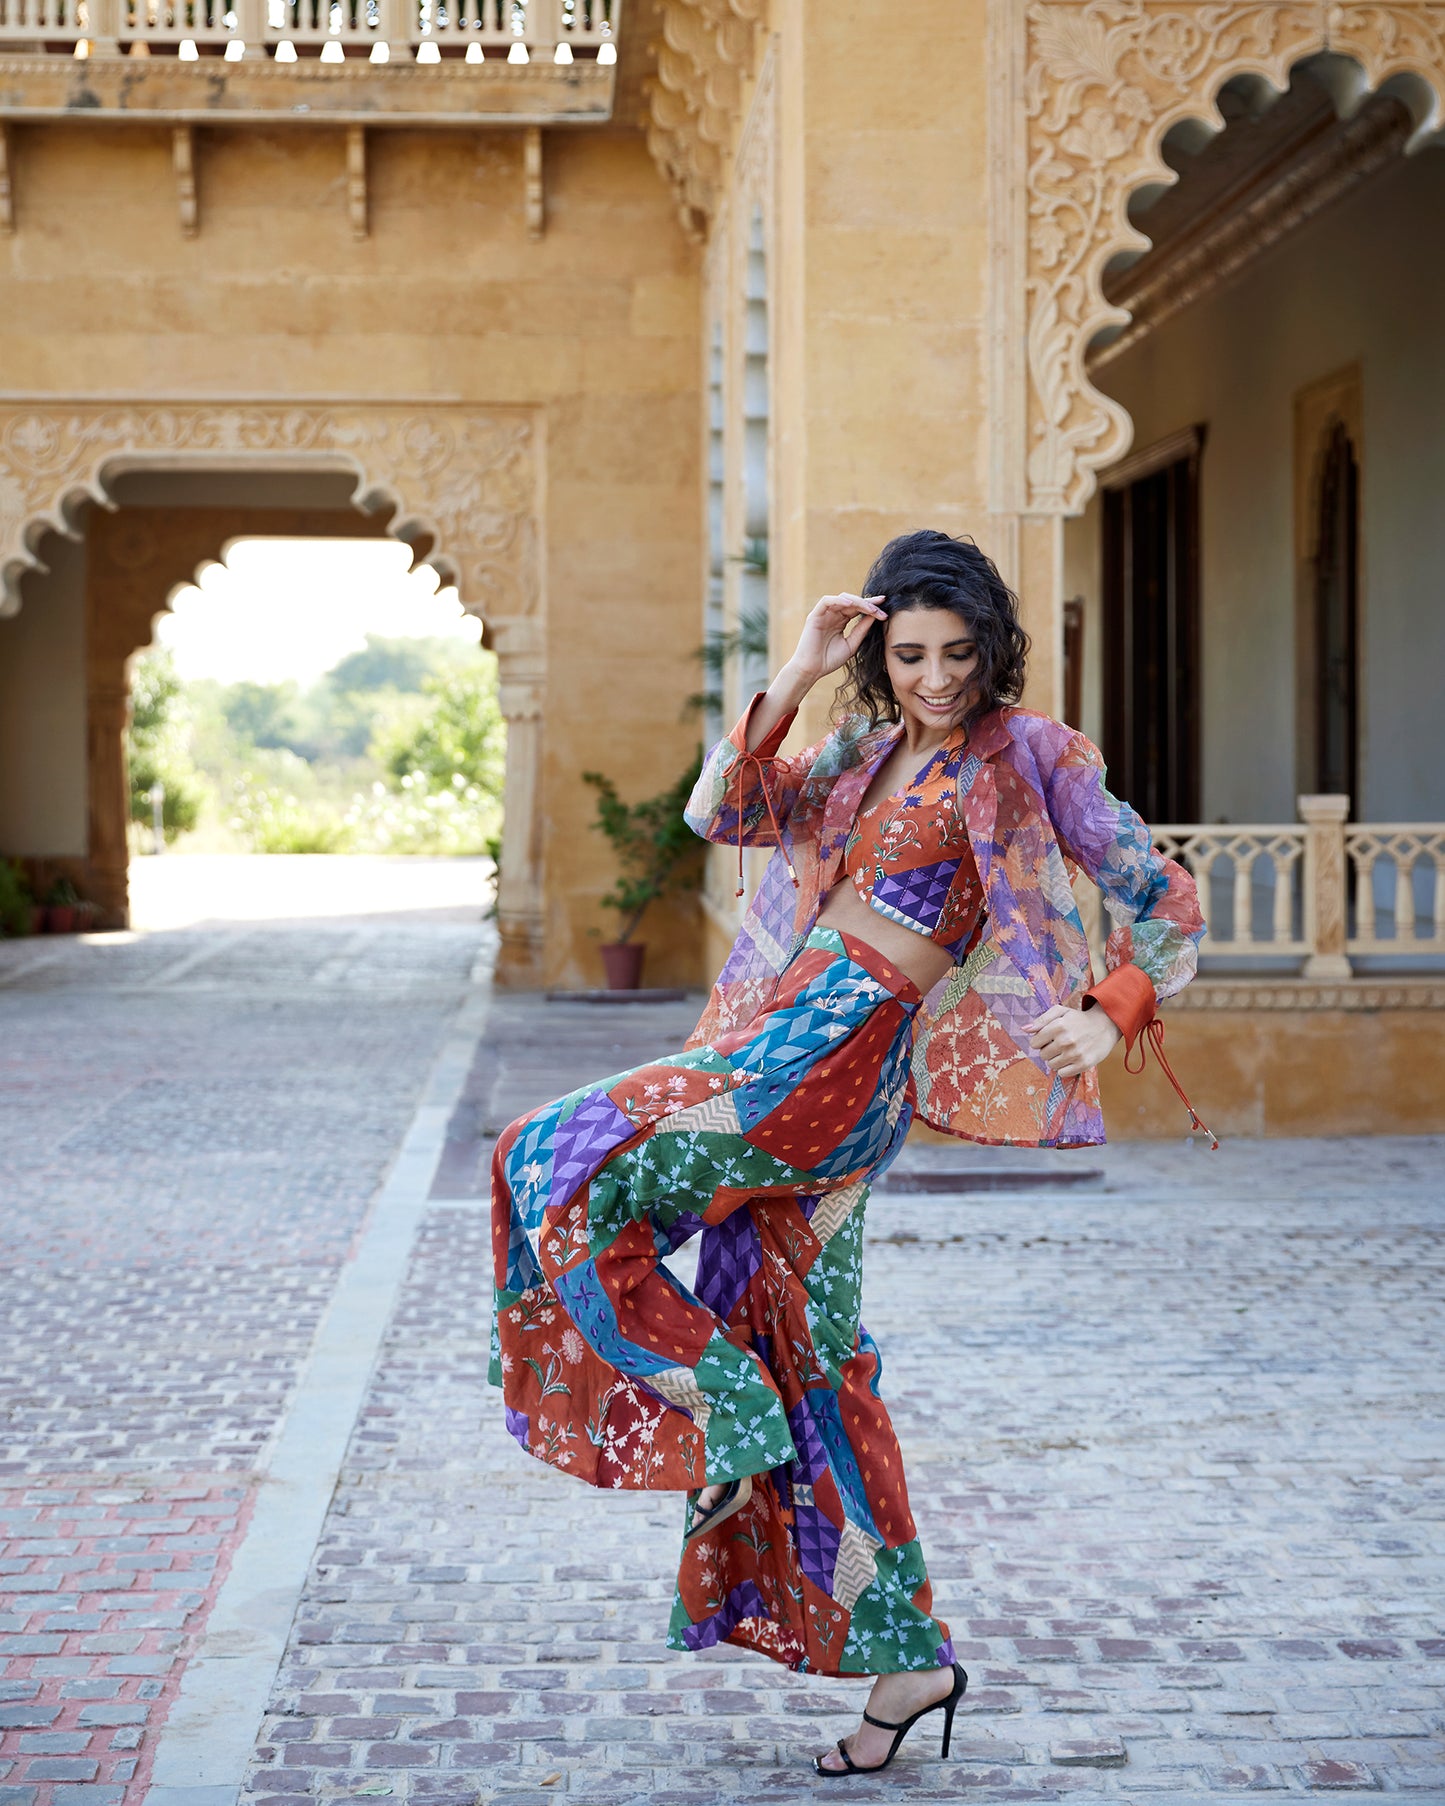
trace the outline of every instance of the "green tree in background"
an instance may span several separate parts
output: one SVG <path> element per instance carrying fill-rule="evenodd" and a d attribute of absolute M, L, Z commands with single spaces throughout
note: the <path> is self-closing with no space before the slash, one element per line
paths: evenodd
<path fill-rule="evenodd" d="M 163 829 L 168 842 L 197 825 L 205 792 L 189 752 L 190 724 L 181 681 L 169 650 L 158 647 L 149 649 L 133 662 L 131 689 L 132 710 L 128 733 L 128 757 L 131 818 L 148 823 L 152 820 L 151 785 L 159 781 L 164 788 Z"/>
<path fill-rule="evenodd" d="M 487 657 L 475 643 L 438 636 L 414 639 L 367 634 L 364 648 L 342 658 L 326 675 L 323 681 L 336 695 L 387 690 L 414 692 L 422 690 L 426 679 L 475 664 Z"/>
<path fill-rule="evenodd" d="M 239 681 L 226 686 L 222 703 L 227 723 L 236 739 L 242 744 L 262 748 L 290 747 L 299 750 L 294 744 L 299 735 L 296 708 L 299 693 L 296 684 L 290 681 L 278 684 Z"/>
<path fill-rule="evenodd" d="M 413 719 L 398 721 L 378 734 L 372 745 L 372 756 L 397 780 L 421 772 L 434 790 L 454 783 L 458 778 L 494 799 L 502 796 L 505 762 L 505 725 L 499 707 L 494 655 L 481 653 L 478 663 L 422 679 L 423 710 Z"/>

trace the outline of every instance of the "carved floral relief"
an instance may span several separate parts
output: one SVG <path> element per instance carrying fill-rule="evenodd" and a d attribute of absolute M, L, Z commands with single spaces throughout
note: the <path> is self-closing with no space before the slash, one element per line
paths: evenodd
<path fill-rule="evenodd" d="M 534 422 L 525 411 L 397 404 L 356 405 L 220 404 L 141 405 L 0 403 L 0 609 L 13 612 L 22 571 L 39 565 L 38 544 L 45 529 L 74 532 L 76 505 L 87 498 L 105 502 L 107 471 L 139 464 L 214 467 L 234 458 L 239 466 L 283 468 L 289 463 L 348 469 L 357 475 L 356 502 L 395 508 L 391 531 L 399 537 L 432 539 L 427 561 L 458 585 L 465 607 L 487 618 L 530 616 L 539 607 L 538 537 L 539 450 Z"/>
<path fill-rule="evenodd" d="M 1030 0 L 1026 8 L 1023 105 L 1027 118 L 1027 269 L 1025 281 L 1028 399 L 1027 490 L 1030 511 L 1075 514 L 1093 492 L 1095 471 L 1116 461 L 1128 447 L 1132 427 L 1122 408 L 1091 386 L 1083 370 L 1086 350 L 1098 331 L 1128 318 L 1103 300 L 1102 276 L 1111 256 L 1147 243 L 1127 220 L 1128 197 L 1143 185 L 1175 179 L 1158 152 L 1169 127 L 1188 116 L 1221 123 L 1213 99 L 1225 81 L 1252 72 L 1283 90 L 1293 62 L 1328 48 L 1358 61 L 1368 88 L 1406 69 L 1424 76 L 1439 96 L 1445 85 L 1445 5 L 1439 0 L 1408 0 L 1395 4 L 1333 4 L 1320 0 Z"/>

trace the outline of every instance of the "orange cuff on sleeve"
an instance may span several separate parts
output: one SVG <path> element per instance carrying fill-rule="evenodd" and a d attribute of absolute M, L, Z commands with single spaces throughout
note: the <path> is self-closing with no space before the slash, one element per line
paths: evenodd
<path fill-rule="evenodd" d="M 797 715 L 795 710 L 788 713 L 774 728 L 759 745 L 752 749 L 752 756 L 759 758 L 774 758 Z M 748 752 L 748 735 L 753 716 L 764 699 L 765 692 L 757 692 L 753 697 L 739 722 L 729 737 L 739 752 Z"/>
<path fill-rule="evenodd" d="M 1155 1015 L 1157 1002 L 1153 984 L 1137 965 L 1127 964 L 1115 969 L 1084 993 L 1084 1008 L 1094 1004 L 1102 1007 L 1124 1036 L 1127 1051 L 1131 1051 L 1139 1035 Z"/>

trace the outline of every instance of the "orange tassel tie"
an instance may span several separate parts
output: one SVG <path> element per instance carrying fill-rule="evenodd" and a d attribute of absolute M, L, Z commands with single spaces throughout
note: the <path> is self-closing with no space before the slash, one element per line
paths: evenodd
<path fill-rule="evenodd" d="M 1164 1051 L 1165 1030 L 1163 1022 L 1154 1017 L 1145 1026 L 1144 1035 L 1167 1079 L 1189 1114 L 1192 1128 L 1209 1137 L 1212 1151 L 1217 1151 L 1220 1144 L 1218 1139 L 1198 1115 L 1172 1070 Z M 1141 1040 L 1135 1044 L 1139 1055 L 1139 1063 L 1136 1068 L 1129 1064 L 1132 1050 L 1125 1048 L 1125 1070 L 1136 1076 L 1143 1072 L 1146 1063 L 1144 1046 Z"/>
<path fill-rule="evenodd" d="M 743 810 L 744 776 L 748 764 L 752 763 L 757 769 L 758 781 L 766 806 L 777 848 L 783 855 L 789 875 L 795 887 L 799 887 L 799 880 L 792 862 L 783 845 L 780 828 L 768 786 L 766 767 L 772 761 L 752 752 L 744 751 L 735 767 L 738 777 L 738 788 L 736 805 L 737 825 L 738 881 L 735 895 L 739 898 L 744 896 L 743 837 Z"/>

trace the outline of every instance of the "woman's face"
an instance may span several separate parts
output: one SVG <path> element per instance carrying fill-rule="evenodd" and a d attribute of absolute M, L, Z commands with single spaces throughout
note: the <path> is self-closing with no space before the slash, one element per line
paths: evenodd
<path fill-rule="evenodd" d="M 978 646 L 960 614 L 942 608 L 911 607 L 892 614 L 885 625 L 885 668 L 905 723 L 933 731 L 954 726 L 971 705 L 978 664 Z"/>

